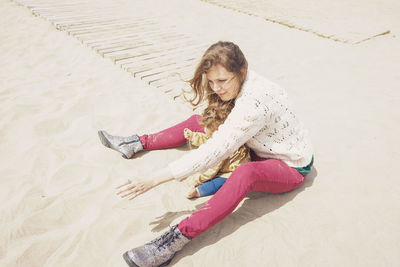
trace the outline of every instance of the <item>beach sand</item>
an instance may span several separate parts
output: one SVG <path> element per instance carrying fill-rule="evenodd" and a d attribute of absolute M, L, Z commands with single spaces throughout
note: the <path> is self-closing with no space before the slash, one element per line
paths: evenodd
<path fill-rule="evenodd" d="M 0 266 L 125 266 L 122 255 L 125 251 L 153 239 L 200 207 L 208 198 L 186 200 L 188 184 L 175 181 L 162 185 L 131 201 L 122 200 L 115 195 L 114 187 L 129 178 L 145 177 L 183 155 L 189 147 L 143 153 L 131 160 L 125 160 L 117 153 L 102 146 L 96 132 L 102 128 L 113 134 L 151 133 L 183 120 L 193 113 L 190 105 L 177 101 L 98 55 L 42 18 L 34 17 L 28 9 L 13 2 L 1 0 L 0 5 L 0 227 Z M 190 243 L 176 255 L 171 265 L 178 266 L 400 266 L 400 230 L 400 181 L 396 174 L 397 165 L 400 160 L 399 146 L 400 98 L 400 20 L 390 20 L 390 33 L 356 45 L 345 44 L 201 2 L 201 7 L 221 16 L 227 24 L 236 25 L 228 31 L 225 26 L 212 27 L 199 19 L 192 32 L 210 32 L 210 40 L 231 39 L 242 47 L 253 69 L 285 87 L 310 132 L 315 148 L 315 167 L 303 186 L 292 192 L 276 195 L 257 192 L 250 194 L 229 217 Z M 392 10 L 399 7 L 393 1 L 384 1 L 386 6 L 394 5 Z M 193 12 L 188 5 L 184 5 L 188 13 Z"/>

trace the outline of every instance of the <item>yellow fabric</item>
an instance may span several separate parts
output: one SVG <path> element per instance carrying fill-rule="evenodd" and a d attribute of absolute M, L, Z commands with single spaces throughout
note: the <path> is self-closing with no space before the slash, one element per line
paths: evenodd
<path fill-rule="evenodd" d="M 219 163 L 216 167 L 208 169 L 207 171 L 201 174 L 195 174 L 189 177 L 193 180 L 195 186 L 197 186 L 216 177 L 220 177 L 229 178 L 233 171 L 242 164 L 250 161 L 250 153 L 249 149 L 245 146 L 241 146 L 235 153 L 223 161 Z M 199 146 L 203 144 L 208 140 L 207 136 L 203 133 L 193 132 L 192 136 L 189 140 L 191 144 L 195 146 Z"/>
<path fill-rule="evenodd" d="M 192 135 L 189 141 L 190 141 L 191 144 L 195 146 L 199 146 L 205 143 L 208 139 L 208 136 L 207 138 L 206 134 L 199 132 L 192 132 Z"/>

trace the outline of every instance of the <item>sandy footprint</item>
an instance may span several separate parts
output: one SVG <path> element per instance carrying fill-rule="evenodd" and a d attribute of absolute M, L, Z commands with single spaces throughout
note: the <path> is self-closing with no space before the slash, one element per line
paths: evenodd
<path fill-rule="evenodd" d="M 63 132 L 69 127 L 69 123 L 66 121 L 60 118 L 54 118 L 52 119 L 51 119 L 39 122 L 34 128 L 36 134 L 40 136 L 42 136 L 55 135 Z"/>
<path fill-rule="evenodd" d="M 16 261 L 14 266 L 32 266 L 32 262 L 36 264 L 33 266 L 45 266 L 46 263 L 49 256 L 55 252 L 64 242 L 64 236 L 60 236 L 57 238 L 53 238 L 49 237 L 45 239 L 45 237 L 38 241 L 33 242 L 20 254 L 17 261 Z"/>
<path fill-rule="evenodd" d="M 81 164 L 71 163 L 72 164 L 67 164 L 59 167 L 53 174 L 49 176 L 49 180 L 47 185 L 45 186 L 45 190 L 48 195 L 55 195 L 64 193 L 73 188 L 75 190 L 79 189 L 74 187 L 85 183 L 89 176 L 90 167 Z"/>

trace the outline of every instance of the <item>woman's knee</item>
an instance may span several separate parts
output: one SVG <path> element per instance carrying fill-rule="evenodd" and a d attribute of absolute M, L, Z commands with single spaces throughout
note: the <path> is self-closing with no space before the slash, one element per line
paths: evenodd
<path fill-rule="evenodd" d="M 195 125 L 196 124 L 200 124 L 201 116 L 202 115 L 195 114 L 191 116 L 186 120 L 189 122 Z"/>
<path fill-rule="evenodd" d="M 204 130 L 200 123 L 201 119 L 201 115 L 195 114 L 194 114 L 186 120 L 186 124 L 187 128 L 188 128 L 193 131 L 200 132 L 204 132 Z"/>

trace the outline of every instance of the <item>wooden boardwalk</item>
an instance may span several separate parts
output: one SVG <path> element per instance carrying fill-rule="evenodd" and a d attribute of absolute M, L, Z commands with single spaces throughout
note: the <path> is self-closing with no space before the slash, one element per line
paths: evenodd
<path fill-rule="evenodd" d="M 286 0 L 200 0 L 210 4 L 241 13 L 261 18 L 269 22 L 276 23 L 291 28 L 313 34 L 319 37 L 328 39 L 339 42 L 350 44 L 358 44 L 369 40 L 379 36 L 385 35 L 390 33 L 389 27 L 386 22 L 375 19 L 374 13 L 379 11 L 380 4 L 378 0 L 353 2 L 345 0 L 327 1 L 313 0 L 298 0 L 296 1 Z"/>
<path fill-rule="evenodd" d="M 203 30 L 196 34 L 193 29 L 188 33 L 181 26 L 188 22 L 177 11 L 182 3 L 178 1 L 173 2 L 129 0 L 13 0 L 17 3 L 30 9 L 34 15 L 39 16 L 51 22 L 56 28 L 69 34 L 103 57 L 109 59 L 123 69 L 161 91 L 166 93 L 175 99 L 182 95 L 182 89 L 190 89 L 184 81 L 190 79 L 198 61 L 205 50 L 213 40 L 207 40 Z M 355 44 L 389 32 L 379 27 L 375 29 L 370 22 L 371 27 L 354 28 L 350 35 L 346 31 L 347 27 L 339 27 L 335 33 L 331 26 L 332 21 L 336 23 L 334 19 L 328 20 L 329 24 L 324 24 L 319 12 L 312 12 L 308 14 L 316 21 L 322 21 L 320 24 L 316 23 L 316 27 L 322 32 L 306 27 L 307 23 L 303 20 L 304 16 L 297 15 L 297 8 L 292 8 L 293 15 L 279 15 L 283 5 L 273 5 L 274 1 L 214 0 L 201 0 L 222 11 L 221 7 L 254 16 L 300 30 L 309 32 L 332 40 Z M 192 20 L 198 15 L 193 11 L 197 7 L 190 7 Z M 206 24 L 202 24 L 206 26 L 206 35 L 214 30 Z M 207 16 L 198 16 L 198 20 L 208 21 Z M 299 24 L 291 24 L 289 18 Z M 301 0 L 307 2 L 318 0 Z M 196 10 L 202 14 L 203 10 Z M 168 10 L 169 5 L 173 8 Z M 366 28 L 367 32 L 362 32 Z"/>
<path fill-rule="evenodd" d="M 173 24 L 168 24 L 164 17 L 150 14 L 140 9 L 132 10 L 138 2 L 116 1 L 70 1 L 62 0 L 58 1 L 48 0 L 14 0 L 19 4 L 29 8 L 34 15 L 42 17 L 51 22 L 57 29 L 64 31 L 95 51 L 100 55 L 111 60 L 125 70 L 149 84 L 159 89 L 175 98 L 180 96 L 185 85 L 184 80 L 188 80 L 192 75 L 197 62 L 210 43 L 200 43 L 199 40 L 179 31 Z"/>

